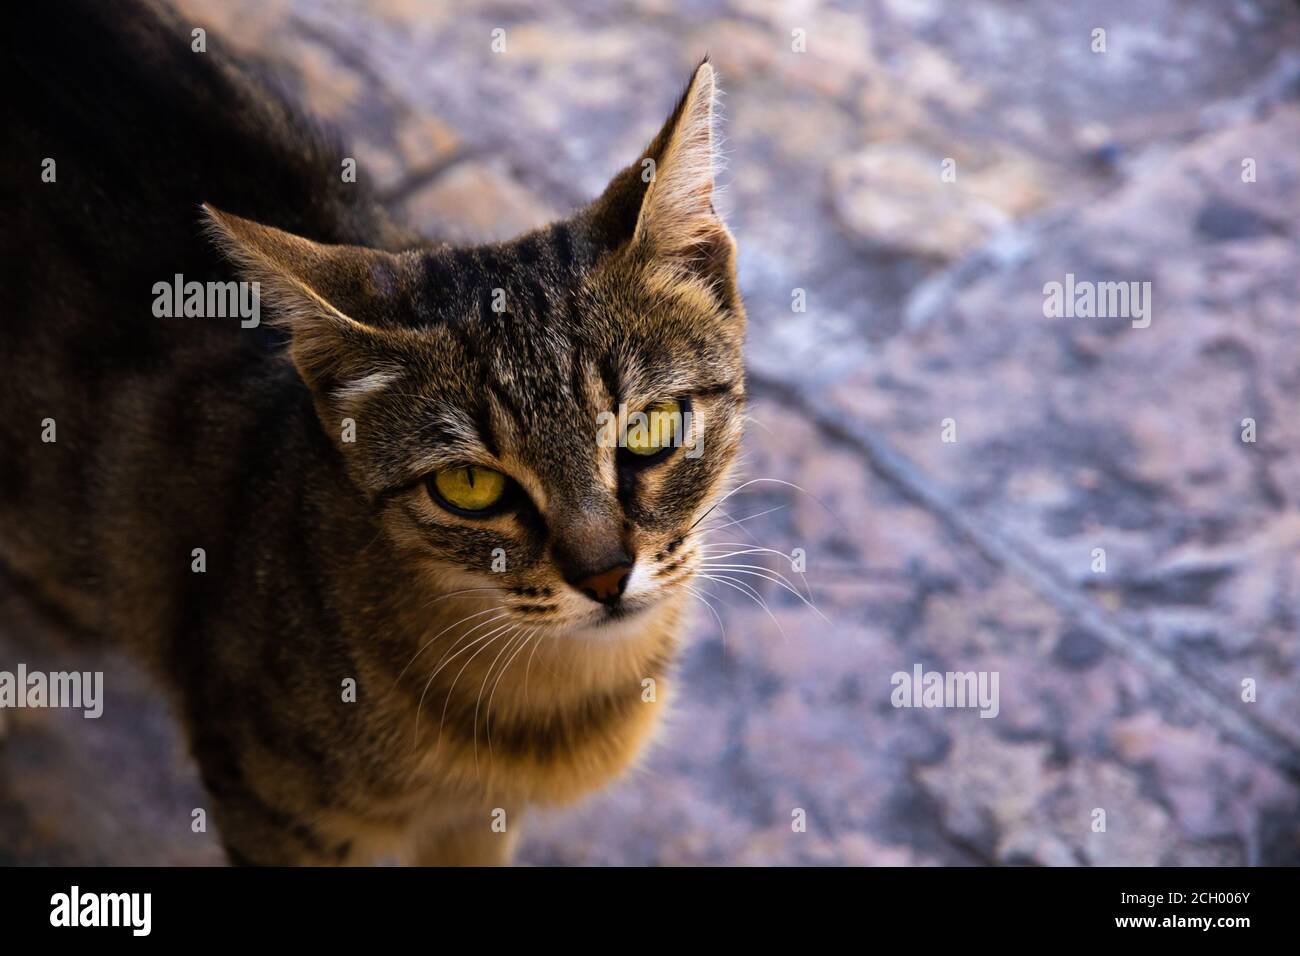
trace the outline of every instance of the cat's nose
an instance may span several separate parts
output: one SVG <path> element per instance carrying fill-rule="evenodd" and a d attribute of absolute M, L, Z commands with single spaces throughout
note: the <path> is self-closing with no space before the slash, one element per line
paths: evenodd
<path fill-rule="evenodd" d="M 635 553 L 626 539 L 627 528 L 615 504 L 567 503 L 557 499 L 551 520 L 552 536 L 550 550 L 554 565 L 566 583 L 592 600 L 610 607 L 617 604 L 627 585 L 629 576 L 635 562 Z"/>
<path fill-rule="evenodd" d="M 620 563 L 601 572 L 589 575 L 579 580 L 570 583 L 593 601 L 612 606 L 618 602 L 624 591 L 633 566 L 631 563 Z"/>

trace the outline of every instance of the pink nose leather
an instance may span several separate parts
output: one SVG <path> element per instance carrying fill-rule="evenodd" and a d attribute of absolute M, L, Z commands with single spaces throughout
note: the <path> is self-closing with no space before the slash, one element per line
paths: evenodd
<path fill-rule="evenodd" d="M 622 594 L 632 567 L 630 564 L 622 564 L 600 573 L 592 575 L 577 582 L 576 587 L 593 600 L 606 604 L 614 604 Z"/>

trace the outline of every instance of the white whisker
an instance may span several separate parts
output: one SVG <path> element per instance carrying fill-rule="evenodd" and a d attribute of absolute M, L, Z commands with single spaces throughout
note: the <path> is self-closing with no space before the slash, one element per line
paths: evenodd
<path fill-rule="evenodd" d="M 444 633 L 453 628 L 474 618 L 493 611 L 505 611 L 500 605 L 467 616 L 444 628 L 436 634 L 419 649 L 398 675 L 394 682 L 394 688 L 407 670 L 426 649 Z"/>
<path fill-rule="evenodd" d="M 742 518 L 730 520 L 720 525 L 708 526 L 698 529 L 698 533 L 706 533 L 718 531 L 734 525 L 740 525 L 745 522 L 759 518 L 788 508 L 788 505 L 780 505 L 765 510 L 755 514 L 746 516 Z"/>
<path fill-rule="evenodd" d="M 767 615 L 776 625 L 784 640 L 787 636 L 783 627 L 758 592 L 745 582 L 725 575 L 711 575 L 701 572 L 700 576 L 708 580 L 727 585 L 739 591 L 752 599 Z"/>
<path fill-rule="evenodd" d="M 714 564 L 706 563 L 705 568 L 725 570 L 735 574 L 744 574 L 758 577 L 777 585 L 792 594 L 821 617 L 824 622 L 828 624 L 832 623 L 810 600 L 801 593 L 779 572 L 761 566 L 744 564 Z"/>
<path fill-rule="evenodd" d="M 440 749 L 441 737 L 445 724 L 445 720 L 456 684 L 474 659 L 499 640 L 513 634 L 518 625 L 511 623 L 503 626 L 487 637 L 491 638 L 471 655 L 466 660 L 456 675 L 446 695 L 435 746 L 435 752 Z M 475 747 L 476 745 L 476 724 L 475 726 Z M 468 645 L 465 650 L 469 649 Z"/>
<path fill-rule="evenodd" d="M 525 634 L 517 649 L 507 660 L 496 680 L 487 701 L 485 717 L 485 728 L 490 758 L 492 755 L 491 720 L 491 707 L 496 692 L 507 671 L 519 656 L 535 638 L 539 631 L 540 627 L 535 627 Z"/>
<path fill-rule="evenodd" d="M 431 685 L 441 671 L 456 657 L 485 640 L 489 639 L 513 625 L 508 621 L 472 641 L 463 648 L 459 650 L 448 659 L 446 652 L 427 680 L 418 703 L 415 721 L 415 729 L 416 743 L 418 743 L 419 722 L 423 701 Z M 490 625 L 501 619 L 495 618 L 486 622 L 481 622 L 460 638 L 461 642 L 471 633 L 481 627 Z"/>
<path fill-rule="evenodd" d="M 684 583 L 682 586 L 686 591 L 703 603 L 713 616 L 719 626 L 724 656 L 725 656 L 727 648 L 726 637 L 726 629 L 721 617 L 716 609 L 699 590 L 689 583 Z"/>
<path fill-rule="evenodd" d="M 792 488 L 810 497 L 829 514 L 835 517 L 834 512 L 830 509 L 815 496 L 800 486 L 792 482 L 774 478 L 754 478 L 746 481 L 725 495 L 694 522 L 689 530 L 693 530 L 712 511 L 731 497 L 748 487 L 758 483 L 769 482 Z"/>
<path fill-rule="evenodd" d="M 478 766 L 477 743 L 477 718 L 482 697 L 498 661 L 514 646 L 515 641 L 519 639 L 519 633 L 515 632 L 489 666 L 476 698 L 473 721 L 473 746 L 476 771 Z"/>

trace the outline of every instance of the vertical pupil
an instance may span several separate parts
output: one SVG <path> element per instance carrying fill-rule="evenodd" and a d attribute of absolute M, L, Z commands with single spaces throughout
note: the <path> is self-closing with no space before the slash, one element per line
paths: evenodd
<path fill-rule="evenodd" d="M 467 482 L 471 489 L 475 487 L 474 468 L 467 467 L 465 470 Z"/>

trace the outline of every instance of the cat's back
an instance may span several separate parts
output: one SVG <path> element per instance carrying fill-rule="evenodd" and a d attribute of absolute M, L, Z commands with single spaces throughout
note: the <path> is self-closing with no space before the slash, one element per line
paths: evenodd
<path fill-rule="evenodd" d="M 192 27 L 167 7 L 147 0 L 54 0 L 25 6 L 0 41 L 0 74 L 7 90 L 0 107 L 7 147 L 0 156 L 6 173 L 0 183 L 7 212 L 0 234 L 6 252 L 25 251 L 28 270 L 5 274 L 6 292 L 18 278 L 30 280 L 25 290 L 38 304 L 42 290 L 30 284 L 33 279 L 79 276 L 96 292 L 117 294 L 129 325 L 148 321 L 153 280 L 173 278 L 159 272 L 179 263 L 227 274 L 200 229 L 201 202 L 323 242 L 391 244 L 400 240 L 361 183 L 344 183 L 341 174 L 342 146 L 293 107 L 271 79 L 234 60 L 217 36 L 192 37 Z M 80 305 L 104 311 L 108 304 L 85 299 Z"/>
<path fill-rule="evenodd" d="M 234 62 L 214 35 L 198 50 L 189 25 L 166 7 L 141 1 L 54 0 L 21 7 L 0 37 L 0 124 L 7 144 L 0 158 L 0 354 L 5 370 L 0 386 L 0 556 L 36 574 L 94 563 L 103 557 L 103 541 L 130 539 L 122 523 L 158 521 L 161 514 L 131 517 L 132 509 L 175 505 L 173 485 L 229 480 L 216 456 L 238 454 L 237 438 L 269 404 L 298 407 L 302 389 L 279 357 L 276 333 L 233 316 L 159 316 L 158 283 L 222 283 L 237 278 L 202 231 L 201 202 L 325 242 L 391 245 L 401 240 L 358 184 L 341 182 L 342 150 L 294 111 L 272 86 Z M 160 486 L 153 500 L 131 497 L 142 483 Z"/>

